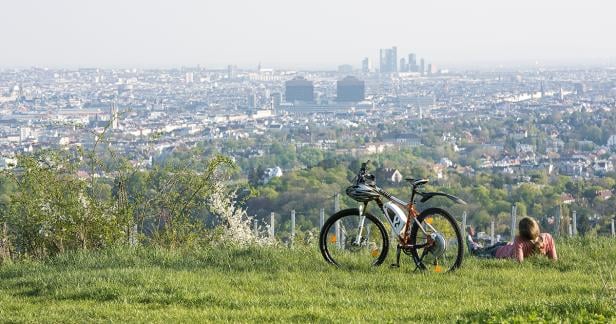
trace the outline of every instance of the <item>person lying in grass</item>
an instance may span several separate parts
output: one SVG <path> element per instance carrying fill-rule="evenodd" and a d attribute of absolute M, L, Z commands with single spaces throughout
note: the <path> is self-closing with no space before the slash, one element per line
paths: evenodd
<path fill-rule="evenodd" d="M 467 244 L 471 254 L 479 257 L 488 258 L 508 258 L 515 259 L 519 262 L 523 262 L 524 258 L 535 254 L 546 255 L 550 260 L 558 260 L 554 241 L 552 237 L 549 233 L 541 233 L 538 223 L 532 217 L 525 217 L 519 221 L 519 235 L 515 237 L 514 242 L 500 242 L 490 246 L 484 247 L 480 244 L 473 241 L 474 231 L 472 227 L 469 227 L 469 235 L 467 235 Z"/>

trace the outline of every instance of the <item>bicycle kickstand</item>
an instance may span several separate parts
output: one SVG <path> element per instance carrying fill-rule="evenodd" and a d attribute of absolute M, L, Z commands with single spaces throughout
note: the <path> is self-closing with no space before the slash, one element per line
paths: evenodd
<path fill-rule="evenodd" d="M 392 264 L 391 265 L 392 268 L 399 268 L 400 266 L 400 256 L 401 248 L 398 244 L 396 251 L 396 263 Z"/>

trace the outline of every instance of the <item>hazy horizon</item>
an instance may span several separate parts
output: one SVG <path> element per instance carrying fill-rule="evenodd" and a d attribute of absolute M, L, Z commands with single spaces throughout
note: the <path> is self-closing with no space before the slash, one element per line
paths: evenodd
<path fill-rule="evenodd" d="M 3 4 L 0 14 L 0 28 L 3 32 L 4 51 L 0 51 L 0 68 L 39 66 L 52 67 L 113 67 L 160 68 L 198 65 L 210 69 L 223 68 L 230 64 L 252 69 L 260 62 L 263 67 L 298 69 L 332 69 L 341 64 L 350 64 L 358 68 L 363 57 L 369 57 L 374 67 L 378 66 L 378 49 L 398 46 L 398 59 L 412 52 L 440 67 L 535 65 L 540 66 L 614 64 L 616 60 L 616 44 L 611 39 L 616 23 L 612 16 L 616 5 L 599 1 L 560 1 L 548 0 L 537 3 L 527 0 L 504 4 L 499 2 L 480 0 L 462 3 L 450 0 L 433 3 L 417 3 L 386 1 L 376 4 L 365 1 L 335 1 L 285 2 L 270 0 L 256 2 L 230 1 L 211 3 L 187 0 L 173 1 L 94 1 L 60 0 L 52 2 L 27 0 Z"/>

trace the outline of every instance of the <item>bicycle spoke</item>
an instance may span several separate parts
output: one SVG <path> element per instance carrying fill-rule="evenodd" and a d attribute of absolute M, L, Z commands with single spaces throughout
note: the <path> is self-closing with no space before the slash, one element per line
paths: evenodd
<path fill-rule="evenodd" d="M 457 261 L 460 250 L 460 238 L 456 226 L 445 214 L 441 214 L 437 212 L 423 217 L 420 223 L 426 233 L 424 234 L 419 228 L 415 229 L 415 233 L 412 242 L 417 247 L 414 253 L 417 258 L 417 262 L 421 264 L 423 268 L 430 268 L 431 271 L 438 272 L 445 272 L 458 266 Z"/>
<path fill-rule="evenodd" d="M 385 237 L 385 229 L 378 226 L 374 221 L 368 217 L 353 214 L 340 217 L 327 228 L 327 237 L 334 237 L 337 239 L 324 239 L 324 246 L 322 249 L 330 261 L 340 266 L 349 267 L 367 266 L 379 264 L 382 262 L 387 253 L 388 244 Z"/>

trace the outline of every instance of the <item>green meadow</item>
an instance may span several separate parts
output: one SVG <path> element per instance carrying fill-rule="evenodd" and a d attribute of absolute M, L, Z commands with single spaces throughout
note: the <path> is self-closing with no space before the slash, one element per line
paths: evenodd
<path fill-rule="evenodd" d="M 403 259 L 402 267 L 398 269 L 387 267 L 393 260 L 393 252 L 384 265 L 376 268 L 340 269 L 325 263 L 316 247 L 278 248 L 220 248 L 209 247 L 196 250 L 166 250 L 150 248 L 113 248 L 92 252 L 67 253 L 44 261 L 20 261 L 0 266 L 0 322 L 25 323 L 140 322 L 144 323 L 197 322 L 531 322 L 616 322 L 616 240 L 604 238 L 591 240 L 581 239 L 556 241 L 560 260 L 554 263 L 544 258 L 534 257 L 521 264 L 506 260 L 483 260 L 466 256 L 462 268 L 454 273 L 442 274 L 415 271 L 409 256 Z"/>

